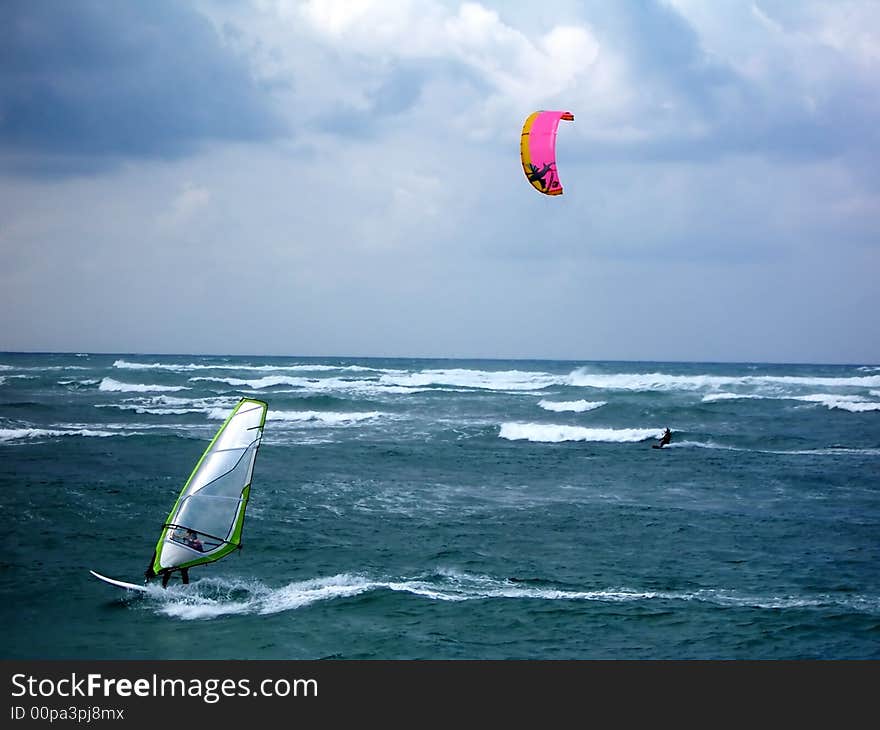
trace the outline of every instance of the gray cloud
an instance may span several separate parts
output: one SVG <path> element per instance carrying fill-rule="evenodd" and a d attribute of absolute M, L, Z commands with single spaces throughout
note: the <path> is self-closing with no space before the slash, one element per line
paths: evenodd
<path fill-rule="evenodd" d="M 567 0 L 541 5 L 530 2 L 292 2 L 96 3 L 87 1 L 0 4 L 0 167 L 15 163 L 22 175 L 0 175 L 0 349 L 569 357 L 877 362 L 879 202 L 877 13 L 872 2 L 847 4 L 851 13 L 837 13 L 825 3 L 756 4 L 694 0 Z M 519 159 L 519 133 L 526 114 L 539 107 L 572 109 L 576 120 L 560 128 L 557 151 L 565 195 L 548 199 L 527 185 Z M 290 137 L 280 138 L 275 110 L 290 122 Z"/>
<path fill-rule="evenodd" d="M 125 158 L 176 158 L 193 153 L 204 140 L 261 140 L 283 133 L 282 123 L 243 62 L 222 46 L 211 25 L 186 4 L 164 0 L 146 3 L 106 3 L 88 0 L 71 3 L 47 2 L 43 0 L 13 0 L 0 6 L 0 164 L 19 173 L 68 175 L 102 171 Z"/>
<path fill-rule="evenodd" d="M 781 43 L 788 31 L 790 44 L 805 43 L 797 24 L 803 11 L 787 3 L 773 3 L 774 21 L 789 24 L 772 32 L 755 21 L 752 36 L 743 40 L 776 54 L 761 61 L 767 66 L 761 75 L 747 77 L 707 46 L 689 20 L 670 6 L 655 0 L 622 0 L 611 13 L 605 3 L 588 3 L 584 15 L 597 31 L 602 43 L 618 51 L 630 64 L 632 77 L 640 84 L 634 92 L 638 100 L 633 110 L 652 133 L 637 140 L 602 140 L 587 153 L 591 159 L 634 161 L 671 160 L 708 161 L 732 154 L 760 155 L 792 162 L 822 160 L 850 154 L 854 165 L 867 154 L 875 160 L 880 152 L 880 113 L 876 77 L 861 71 L 836 49 L 813 40 L 802 58 L 787 55 Z M 813 64 L 829 77 L 825 79 L 799 78 L 804 66 Z M 760 42 L 761 34 L 777 35 Z"/>

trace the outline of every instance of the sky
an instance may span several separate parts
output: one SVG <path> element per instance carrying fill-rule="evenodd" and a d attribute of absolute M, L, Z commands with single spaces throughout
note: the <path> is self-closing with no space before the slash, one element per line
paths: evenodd
<path fill-rule="evenodd" d="M 880 364 L 880 3 L 872 0 L 585 0 L 470 2 L 450 0 L 160 0 L 108 3 L 101 0 L 4 0 L 0 5 L 0 351 L 755 362 Z M 563 196 L 543 196 L 526 182 L 518 152 L 523 121 L 538 108 L 571 111 L 575 121 L 560 123 L 556 150 Z"/>

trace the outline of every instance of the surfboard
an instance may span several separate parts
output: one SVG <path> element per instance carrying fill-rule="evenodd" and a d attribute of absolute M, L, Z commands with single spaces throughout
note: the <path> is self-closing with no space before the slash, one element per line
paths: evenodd
<path fill-rule="evenodd" d="M 92 570 L 89 572 L 95 577 L 104 582 L 114 586 L 129 590 L 143 592 L 147 592 L 148 588 L 145 586 L 127 582 L 107 577 Z"/>

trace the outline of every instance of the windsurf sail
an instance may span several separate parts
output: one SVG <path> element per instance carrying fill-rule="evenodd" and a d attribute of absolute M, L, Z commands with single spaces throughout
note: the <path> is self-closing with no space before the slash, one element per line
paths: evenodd
<path fill-rule="evenodd" d="M 526 118 L 521 135 L 521 161 L 526 177 L 535 189 L 546 195 L 562 195 L 563 189 L 559 178 L 556 160 L 556 144 L 557 130 L 560 120 L 574 121 L 573 113 L 566 111 L 550 111 L 540 110 L 532 113 Z"/>
<path fill-rule="evenodd" d="M 249 498 L 255 460 L 260 445 L 268 407 L 264 401 L 242 398 L 217 432 L 182 489 L 164 525 L 155 549 L 153 560 L 146 573 L 148 578 L 173 569 L 186 568 L 218 560 L 240 547 L 245 511 Z"/>

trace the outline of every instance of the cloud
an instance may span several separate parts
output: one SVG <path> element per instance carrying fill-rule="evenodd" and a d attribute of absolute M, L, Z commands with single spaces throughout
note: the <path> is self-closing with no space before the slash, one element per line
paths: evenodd
<path fill-rule="evenodd" d="M 679 14 L 697 37 L 701 55 L 726 71 L 721 84 L 714 84 L 715 113 L 702 139 L 692 138 L 691 151 L 719 154 L 754 154 L 797 163 L 844 157 L 856 169 L 867 154 L 875 158 L 880 149 L 880 136 L 870 131 L 880 128 L 880 42 L 880 5 L 859 2 L 823 3 L 793 3 L 762 0 L 749 3 L 720 3 L 710 8 L 694 0 L 668 0 L 669 7 Z"/>
<path fill-rule="evenodd" d="M 0 7 L 0 164 L 26 174 L 0 176 L 0 332 L 11 349 L 51 348 L 278 352 L 676 358 L 876 359 L 877 343 L 867 337 L 880 302 L 876 280 L 880 190 L 878 4 L 655 0 L 466 1 L 456 0 L 207 0 L 105 4 L 14 2 Z M 539 196 L 524 180 L 518 153 L 522 122 L 536 108 L 569 109 L 576 119 L 560 128 L 557 145 L 564 197 Z"/>
<path fill-rule="evenodd" d="M 63 3 L 23 0 L 11 0 L 0 5 L 0 163 L 8 170 L 25 174 L 65 175 L 104 171 L 129 158 L 177 158 L 194 153 L 207 140 L 261 141 L 283 133 L 282 121 L 252 76 L 246 63 L 224 47 L 210 23 L 185 3 L 163 0 L 147 3 L 108 4 L 94 0 Z"/>
<path fill-rule="evenodd" d="M 172 202 L 169 209 L 158 216 L 158 224 L 167 228 L 182 227 L 188 225 L 211 201 L 211 192 L 205 187 L 196 186 L 191 182 L 186 182 Z"/>

